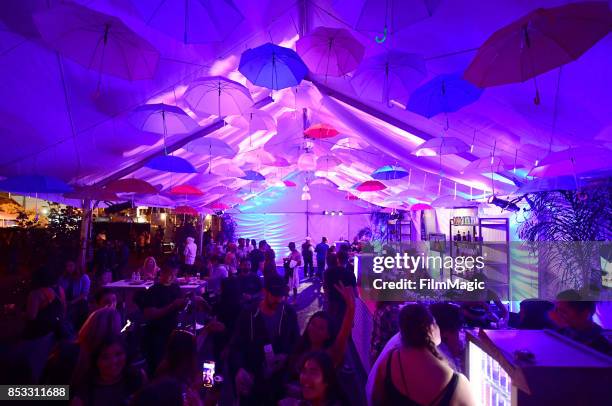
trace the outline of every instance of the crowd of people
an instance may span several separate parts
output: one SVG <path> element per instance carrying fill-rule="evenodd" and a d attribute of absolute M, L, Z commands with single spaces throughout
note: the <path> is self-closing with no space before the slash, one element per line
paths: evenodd
<path fill-rule="evenodd" d="M 338 378 L 350 345 L 359 290 L 350 260 L 361 249 L 358 240 L 351 244 L 330 245 L 325 237 L 315 244 L 307 237 L 300 245 L 290 241 L 286 254 L 278 257 L 267 242 L 240 238 L 235 242 L 209 241 L 199 250 L 193 236 L 188 236 L 175 254 L 164 258 L 154 255 L 146 256 L 134 271 L 154 284 L 128 298 L 107 287 L 96 273 L 98 262 L 103 260 L 109 245 L 102 239 L 98 244 L 93 271 L 81 270 L 73 259 L 65 262 L 60 273 L 51 267 L 41 267 L 34 271 L 24 314 L 23 345 L 41 349 L 43 341 L 49 350 L 43 360 L 35 359 L 28 363 L 19 358 L 23 351 L 3 356 L 4 365 L 14 368 L 11 375 L 2 378 L 4 383 L 70 384 L 71 405 L 209 405 L 237 402 L 241 405 L 345 405 L 354 403 Z M 493 300 L 458 304 L 378 302 L 374 313 L 370 355 L 372 366 L 367 386 L 368 402 L 375 405 L 425 404 L 446 405 L 474 405 L 466 376 L 464 328 L 495 320 L 500 327 L 511 316 L 501 302 Z M 594 303 L 582 300 L 577 291 L 561 292 L 556 303 L 534 300 L 523 301 L 520 313 L 510 323 L 514 328 L 531 329 L 553 328 L 596 350 L 611 354 L 611 345 L 593 319 Z M 296 309 L 298 290 L 305 281 L 323 289 L 323 308 L 313 312 L 300 330 Z M 177 282 L 184 277 L 205 281 L 206 288 L 185 292 Z M 147 250 L 137 253 L 139 257 L 151 254 Z"/>

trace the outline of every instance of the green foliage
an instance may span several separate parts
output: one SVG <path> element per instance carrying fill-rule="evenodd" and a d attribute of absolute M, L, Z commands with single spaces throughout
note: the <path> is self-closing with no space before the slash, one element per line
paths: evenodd
<path fill-rule="evenodd" d="M 62 208 L 58 205 L 51 205 L 48 216 L 48 224 L 47 228 L 52 239 L 57 239 L 61 241 L 69 241 L 73 239 L 79 240 L 80 226 L 82 218 L 80 211 L 71 207 Z"/>

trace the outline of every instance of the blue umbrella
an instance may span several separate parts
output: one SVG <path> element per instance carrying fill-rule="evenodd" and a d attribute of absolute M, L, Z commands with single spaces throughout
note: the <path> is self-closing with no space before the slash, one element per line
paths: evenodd
<path fill-rule="evenodd" d="M 184 159 L 179 157 L 168 155 L 161 155 L 153 158 L 146 163 L 145 166 L 152 169 L 168 172 L 179 173 L 196 173 L 197 171 L 195 167 L 191 163 Z"/>
<path fill-rule="evenodd" d="M 246 171 L 245 172 L 245 176 L 241 177 L 241 179 L 255 181 L 261 181 L 265 180 L 265 177 L 260 173 L 252 170 L 248 170 Z"/>
<path fill-rule="evenodd" d="M 234 31 L 236 27 L 244 18 L 236 6 L 229 0 L 131 0 L 138 10 L 147 24 L 165 33 L 186 43 L 207 43 L 223 41 Z"/>
<path fill-rule="evenodd" d="M 12 176 L 0 181 L 0 190 L 16 193 L 68 193 L 73 191 L 74 189 L 63 181 L 54 177 L 42 175 L 18 175 L 16 176 Z"/>
<path fill-rule="evenodd" d="M 291 49 L 282 47 L 271 43 L 267 43 L 256 48 L 250 49 L 242 53 L 239 67 L 239 71 L 254 84 L 260 86 L 270 89 L 277 90 L 298 85 L 304 78 L 309 70 L 297 53 Z"/>
<path fill-rule="evenodd" d="M 408 176 L 409 172 L 405 169 L 401 167 L 397 166 L 390 165 L 386 165 L 380 168 L 379 168 L 371 174 L 373 179 L 382 180 L 387 180 L 400 179 Z"/>
<path fill-rule="evenodd" d="M 480 96 L 483 90 L 475 86 L 458 75 L 451 74 L 449 75 L 440 75 L 415 90 L 411 95 L 408 102 L 407 110 L 414 112 L 425 117 L 430 118 L 440 113 L 454 112 L 476 101 Z"/>

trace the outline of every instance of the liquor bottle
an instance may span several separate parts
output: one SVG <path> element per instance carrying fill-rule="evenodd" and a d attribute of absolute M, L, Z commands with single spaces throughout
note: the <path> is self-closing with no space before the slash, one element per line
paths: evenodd
<path fill-rule="evenodd" d="M 465 233 L 466 232 L 463 232 L 462 237 L 462 241 L 467 241 L 467 237 Z"/>
<path fill-rule="evenodd" d="M 467 241 L 470 242 L 472 241 L 472 237 L 470 232 L 468 229 L 467 234 Z"/>

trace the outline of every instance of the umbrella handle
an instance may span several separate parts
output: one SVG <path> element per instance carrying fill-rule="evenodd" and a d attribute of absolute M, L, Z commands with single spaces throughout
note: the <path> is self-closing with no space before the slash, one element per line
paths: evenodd
<path fill-rule="evenodd" d="M 375 41 L 379 44 L 381 44 L 385 42 L 387 38 L 388 31 L 386 25 L 384 28 L 382 37 L 376 36 L 375 37 Z"/>

